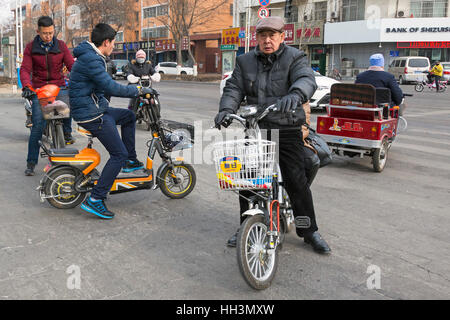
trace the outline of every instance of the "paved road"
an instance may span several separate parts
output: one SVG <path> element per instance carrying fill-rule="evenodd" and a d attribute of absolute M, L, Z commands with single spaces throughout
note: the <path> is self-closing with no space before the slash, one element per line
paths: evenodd
<path fill-rule="evenodd" d="M 409 124 L 408 131 L 400 136 L 390 151 L 387 166 L 382 173 L 374 173 L 369 159 L 355 159 L 336 157 L 331 165 L 321 169 L 312 187 L 320 231 L 334 251 L 330 256 L 318 256 L 292 233 L 288 235 L 280 257 L 278 273 L 271 287 L 263 292 L 255 292 L 247 286 L 238 271 L 235 250 L 226 247 L 225 242 L 238 226 L 238 205 L 236 195 L 217 191 L 213 166 L 196 163 L 198 181 L 195 191 L 184 200 L 169 200 L 159 191 L 143 191 L 114 195 L 109 198 L 108 206 L 117 213 L 113 221 L 102 221 L 77 209 L 62 211 L 40 203 L 36 190 L 41 176 L 24 177 L 28 131 L 24 127 L 24 113 L 19 98 L 4 98 L 0 100 L 0 150 L 1 156 L 0 179 L 0 299 L 321 299 L 450 299 L 450 160 L 450 108 L 448 92 L 443 94 L 427 93 L 417 94 L 411 99 L 406 114 Z M 157 85 L 163 106 L 163 118 L 189 122 L 203 120 L 204 133 L 210 127 L 218 106 L 218 85 L 164 82 Z M 372 264 L 381 271 L 381 289 L 369 290 L 367 284 Z M 146 150 L 145 143 L 150 134 L 138 127 L 136 147 L 144 160 Z M 80 270 L 80 289 L 73 289 L 73 277 Z M 113 98 L 114 106 L 126 106 L 126 99 Z M 85 145 L 85 138 L 75 134 L 78 149 Z M 103 156 L 102 165 L 106 156 L 103 147 L 97 142 L 96 146 Z M 36 168 L 40 174 L 45 163 L 44 158 Z M 412 85 L 404 88 L 411 93 Z"/>

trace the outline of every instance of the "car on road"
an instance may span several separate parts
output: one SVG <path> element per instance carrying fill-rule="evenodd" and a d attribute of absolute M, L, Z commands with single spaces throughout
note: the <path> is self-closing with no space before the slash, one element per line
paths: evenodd
<path fill-rule="evenodd" d="M 129 61 L 125 59 L 116 59 L 111 61 L 115 64 L 117 70 L 115 74 L 113 75 L 113 79 L 117 80 L 115 79 L 121 78 L 126 79 L 125 73 L 123 69 L 123 67 L 125 67 L 128 65 Z"/>
<path fill-rule="evenodd" d="M 428 71 L 430 68 L 430 62 L 428 57 L 413 56 L 403 57 L 395 58 L 390 64 L 388 70 L 389 73 L 393 74 L 400 84 L 405 84 L 409 82 L 418 82 L 422 81 L 425 76 L 424 72 Z"/>
<path fill-rule="evenodd" d="M 443 80 L 450 81 L 450 62 L 441 62 L 442 65 L 444 70 L 443 71 Z"/>
<path fill-rule="evenodd" d="M 180 67 L 179 72 L 177 69 L 177 63 L 175 62 L 161 62 L 155 67 L 155 71 L 161 74 L 176 75 L 193 75 L 193 68 L 191 67 Z"/>
<path fill-rule="evenodd" d="M 325 109 L 326 105 L 330 103 L 330 92 L 332 84 L 340 82 L 329 77 L 324 76 L 319 73 L 314 71 L 316 82 L 318 87 L 314 94 L 310 100 L 310 105 L 311 109 Z"/>
<path fill-rule="evenodd" d="M 311 109 L 324 109 L 329 102 L 331 85 L 335 83 L 340 83 L 337 80 L 324 76 L 317 72 L 313 70 L 318 87 L 312 98 L 310 100 L 310 105 Z M 225 85 L 227 80 L 231 78 L 232 74 L 232 71 L 224 74 L 221 81 L 220 86 L 220 96 L 222 96 Z"/>

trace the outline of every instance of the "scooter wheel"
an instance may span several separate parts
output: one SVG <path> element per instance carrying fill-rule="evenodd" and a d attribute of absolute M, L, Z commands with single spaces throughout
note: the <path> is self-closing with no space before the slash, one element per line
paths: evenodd
<path fill-rule="evenodd" d="M 415 91 L 420 92 L 422 92 L 424 89 L 424 85 L 420 83 L 418 83 L 415 87 Z"/>
<path fill-rule="evenodd" d="M 373 154 L 372 158 L 373 160 L 373 168 L 375 172 L 382 172 L 386 164 L 387 160 L 389 147 L 389 143 L 387 139 L 385 138 L 384 138 L 380 148 L 376 149 Z"/>
<path fill-rule="evenodd" d="M 167 166 L 163 169 L 158 179 L 158 184 L 163 194 L 170 198 L 175 199 L 180 199 L 185 197 L 192 192 L 195 186 L 196 182 L 196 175 L 194 170 L 192 166 L 188 164 L 180 163 L 182 164 L 173 164 L 173 171 Z"/>
<path fill-rule="evenodd" d="M 69 168 L 65 168 L 63 169 L 54 171 L 49 173 L 48 178 L 44 185 L 44 191 L 48 201 L 50 205 L 56 208 L 61 209 L 70 209 L 78 206 L 85 199 L 86 193 L 81 193 L 76 191 L 74 187 L 75 186 L 76 176 L 75 171 Z"/>

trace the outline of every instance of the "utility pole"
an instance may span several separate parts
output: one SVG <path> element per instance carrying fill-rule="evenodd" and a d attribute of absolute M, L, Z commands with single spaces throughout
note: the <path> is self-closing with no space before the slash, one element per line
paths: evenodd
<path fill-rule="evenodd" d="M 247 0 L 246 20 L 246 38 L 245 49 L 245 53 L 249 52 L 249 48 L 251 37 L 250 30 L 251 18 L 250 20 L 251 10 L 251 0 Z"/>

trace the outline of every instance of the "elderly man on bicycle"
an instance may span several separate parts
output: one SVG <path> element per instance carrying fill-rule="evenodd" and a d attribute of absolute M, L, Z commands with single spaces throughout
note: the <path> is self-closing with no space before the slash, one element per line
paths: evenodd
<path fill-rule="evenodd" d="M 221 98 L 219 112 L 215 119 L 215 123 L 218 128 L 228 126 L 227 115 L 236 113 L 242 101 L 246 97 L 248 104 L 256 104 L 263 108 L 275 103 L 277 104 L 277 111 L 269 113 L 259 124 L 260 128 L 270 130 L 279 130 L 279 163 L 296 219 L 309 221 L 308 225 L 302 224 L 296 224 L 296 231 L 299 237 L 303 237 L 305 242 L 311 245 L 316 252 L 327 253 L 331 251 L 327 243 L 323 240 L 318 232 L 312 196 L 306 175 L 305 161 L 307 153 L 302 137 L 302 126 L 305 122 L 305 114 L 302 105 L 307 103 L 317 88 L 315 77 L 304 52 L 284 44 L 284 23 L 281 17 L 269 17 L 259 21 L 256 27 L 256 34 L 258 45 L 252 52 L 239 56 L 236 60 L 236 66 L 231 77 L 227 82 Z M 241 214 L 248 209 L 248 202 L 240 198 Z M 237 233 L 227 242 L 228 246 L 236 246 Z"/>

